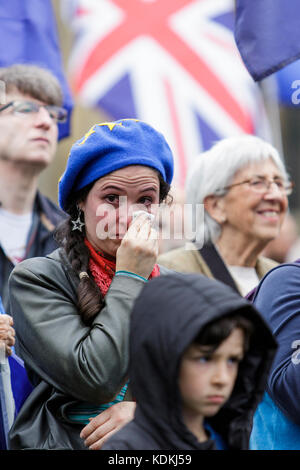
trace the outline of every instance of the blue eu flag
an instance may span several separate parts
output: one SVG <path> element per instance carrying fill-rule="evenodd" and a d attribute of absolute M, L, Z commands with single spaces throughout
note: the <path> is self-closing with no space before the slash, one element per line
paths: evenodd
<path fill-rule="evenodd" d="M 7 439 L 9 430 L 19 410 L 33 388 L 27 376 L 23 361 L 13 351 L 13 354 L 7 358 L 5 355 L 5 349 L 0 345 L 0 450 L 7 449 Z M 0 299 L 0 314 L 5 314 L 4 310 L 1 298 Z"/>
<path fill-rule="evenodd" d="M 299 0 L 236 0 L 235 40 L 243 61 L 249 72 L 255 81 L 259 81 L 284 67 L 294 61 L 300 58 L 300 9 Z"/>
<path fill-rule="evenodd" d="M 64 100 L 64 107 L 68 110 L 69 118 L 66 123 L 59 124 L 59 138 L 67 137 L 70 132 L 70 118 L 73 105 L 71 93 L 66 79 L 64 73 L 55 17 L 52 5 L 51 0 L 0 0 L 0 67 L 3 67 L 15 64 L 23 64 L 28 63 L 49 69 L 56 77 L 59 81 L 63 90 Z"/>

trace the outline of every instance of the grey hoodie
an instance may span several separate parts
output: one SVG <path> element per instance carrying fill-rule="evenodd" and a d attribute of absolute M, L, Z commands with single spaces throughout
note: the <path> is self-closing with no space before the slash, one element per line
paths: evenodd
<path fill-rule="evenodd" d="M 252 422 L 252 416 L 263 394 L 268 372 L 276 349 L 276 343 L 267 325 L 252 305 L 224 284 L 197 274 L 185 274 L 175 273 L 154 279 L 144 287 L 135 303 L 131 319 L 129 376 L 133 395 L 137 402 L 135 418 L 106 442 L 102 449 L 163 450 L 215 449 L 215 445 L 211 440 L 201 444 L 185 425 L 182 418 L 178 383 L 179 363 L 184 352 L 207 323 L 236 311 L 248 318 L 254 323 L 255 331 L 251 338 L 249 349 L 240 365 L 237 380 L 231 397 L 216 415 L 207 421 L 226 443 L 227 449 L 247 449 Z"/>

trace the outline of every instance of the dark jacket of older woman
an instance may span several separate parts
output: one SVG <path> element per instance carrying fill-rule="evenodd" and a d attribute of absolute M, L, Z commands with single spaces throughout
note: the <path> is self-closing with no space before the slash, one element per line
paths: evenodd
<path fill-rule="evenodd" d="M 185 246 L 175 249 L 160 255 L 158 259 L 161 265 L 178 272 L 193 273 L 198 273 L 210 278 L 219 280 L 230 286 L 235 290 L 242 295 L 243 291 L 239 284 L 239 282 L 232 277 L 225 263 L 218 253 L 213 245 L 207 246 L 205 247 L 205 251 L 198 250 L 190 243 Z M 258 279 L 262 279 L 266 273 L 279 264 L 275 261 L 263 256 L 258 256 L 255 266 L 255 269 Z"/>

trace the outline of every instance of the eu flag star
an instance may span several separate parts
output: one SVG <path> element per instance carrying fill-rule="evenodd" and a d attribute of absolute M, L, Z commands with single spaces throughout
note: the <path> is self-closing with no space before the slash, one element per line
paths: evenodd
<path fill-rule="evenodd" d="M 113 130 L 116 125 L 122 126 L 122 123 L 110 122 L 104 122 L 98 125 L 101 126 L 107 126 L 110 130 L 111 131 Z"/>

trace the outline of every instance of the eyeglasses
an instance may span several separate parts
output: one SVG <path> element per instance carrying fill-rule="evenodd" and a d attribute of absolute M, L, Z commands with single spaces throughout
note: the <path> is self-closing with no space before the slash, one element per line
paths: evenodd
<path fill-rule="evenodd" d="M 290 181 L 285 181 L 279 178 L 276 178 L 272 180 L 269 180 L 263 177 L 256 176 L 250 179 L 224 187 L 223 190 L 228 190 L 233 187 L 245 184 L 248 184 L 251 189 L 256 192 L 262 194 L 268 192 L 272 184 L 274 184 L 281 194 L 288 196 L 293 192 L 294 183 Z"/>
<path fill-rule="evenodd" d="M 53 105 L 43 105 L 30 101 L 11 101 L 4 106 L 0 108 L 0 112 L 10 107 L 12 107 L 14 114 L 23 114 L 23 115 L 40 112 L 39 111 L 41 107 L 46 109 L 53 120 L 60 123 L 65 122 L 67 118 L 67 110 L 61 107 Z"/>

